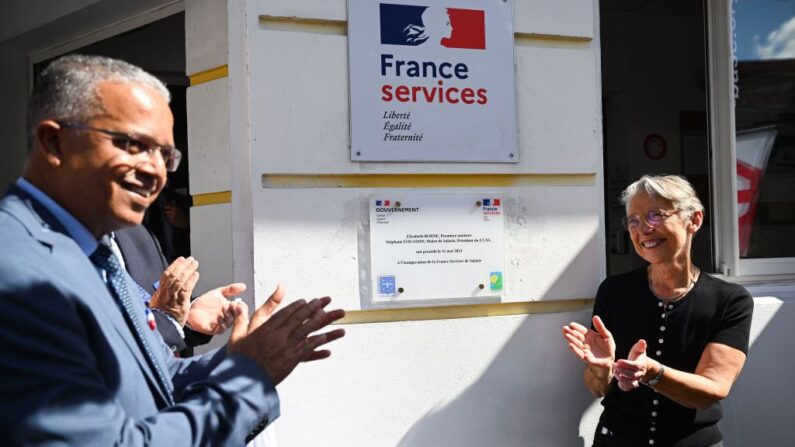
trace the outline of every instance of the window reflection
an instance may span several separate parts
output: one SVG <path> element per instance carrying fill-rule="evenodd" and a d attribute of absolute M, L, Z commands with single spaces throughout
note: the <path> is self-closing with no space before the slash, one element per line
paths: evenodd
<path fill-rule="evenodd" d="M 740 258 L 762 258 L 795 257 L 795 0 L 740 0 L 733 3 L 736 73 L 736 110 L 737 182 Z"/>

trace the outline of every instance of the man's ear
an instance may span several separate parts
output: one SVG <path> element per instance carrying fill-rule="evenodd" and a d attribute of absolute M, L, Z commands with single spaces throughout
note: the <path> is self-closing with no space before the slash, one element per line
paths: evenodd
<path fill-rule="evenodd" d="M 63 153 L 61 147 L 61 127 L 57 122 L 50 120 L 44 120 L 39 122 L 34 131 L 34 151 L 41 151 L 45 159 L 53 166 L 58 166 L 62 163 Z"/>

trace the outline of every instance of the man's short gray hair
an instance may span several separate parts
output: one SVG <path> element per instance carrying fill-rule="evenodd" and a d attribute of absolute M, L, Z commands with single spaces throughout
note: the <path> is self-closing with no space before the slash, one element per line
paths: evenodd
<path fill-rule="evenodd" d="M 621 201 L 627 208 L 630 201 L 637 193 L 642 191 L 646 193 L 651 197 L 664 199 L 672 203 L 675 209 L 682 211 L 688 214 L 698 210 L 704 212 L 704 206 L 697 196 L 694 188 L 684 177 L 675 175 L 645 175 L 630 185 L 622 192 Z"/>
<path fill-rule="evenodd" d="M 103 112 L 96 90 L 98 85 L 105 82 L 132 83 L 150 87 L 170 102 L 170 93 L 162 82 L 139 67 L 123 61 L 100 56 L 78 55 L 74 54 L 58 58 L 42 71 L 34 87 L 28 106 L 28 128 L 31 144 L 35 138 L 35 129 L 40 120 L 51 119 L 77 124 L 81 124 L 99 115 Z"/>

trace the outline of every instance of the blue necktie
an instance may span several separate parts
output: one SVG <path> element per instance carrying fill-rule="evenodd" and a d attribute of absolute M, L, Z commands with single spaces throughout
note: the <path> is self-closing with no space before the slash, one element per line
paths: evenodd
<path fill-rule="evenodd" d="M 119 262 L 110 247 L 110 242 L 105 236 L 100 242 L 95 252 L 90 256 L 90 260 L 98 267 L 104 270 L 107 275 L 107 282 L 112 293 L 118 300 L 127 323 L 144 353 L 150 366 L 154 370 L 162 388 L 165 392 L 168 406 L 174 405 L 171 384 L 160 365 L 156 360 L 153 352 L 146 339 L 141 329 L 145 327 L 134 311 L 134 304 Z"/>

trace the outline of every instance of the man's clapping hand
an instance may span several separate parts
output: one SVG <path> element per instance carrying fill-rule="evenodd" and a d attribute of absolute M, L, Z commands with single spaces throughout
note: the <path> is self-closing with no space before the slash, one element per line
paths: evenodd
<path fill-rule="evenodd" d="M 218 335 L 224 332 L 230 327 L 234 320 L 234 315 L 231 309 L 231 303 L 229 299 L 246 291 L 246 285 L 243 283 L 233 283 L 226 286 L 213 289 L 196 298 L 190 305 L 187 318 L 187 323 L 190 328 L 198 332 L 208 335 Z"/>
<path fill-rule="evenodd" d="M 265 370 L 274 384 L 280 383 L 301 362 L 317 360 L 330 357 L 330 351 L 318 348 L 345 335 L 344 329 L 338 329 L 319 334 L 313 334 L 343 317 L 346 313 L 340 309 L 325 312 L 325 308 L 331 301 L 330 297 L 317 298 L 307 302 L 303 299 L 294 302 L 278 312 L 272 313 L 284 296 L 280 285 L 269 300 L 254 313 L 249 321 L 248 308 L 244 303 L 233 303 L 231 308 L 235 314 L 235 320 L 227 349 L 228 353 L 236 353 L 251 358 Z"/>

